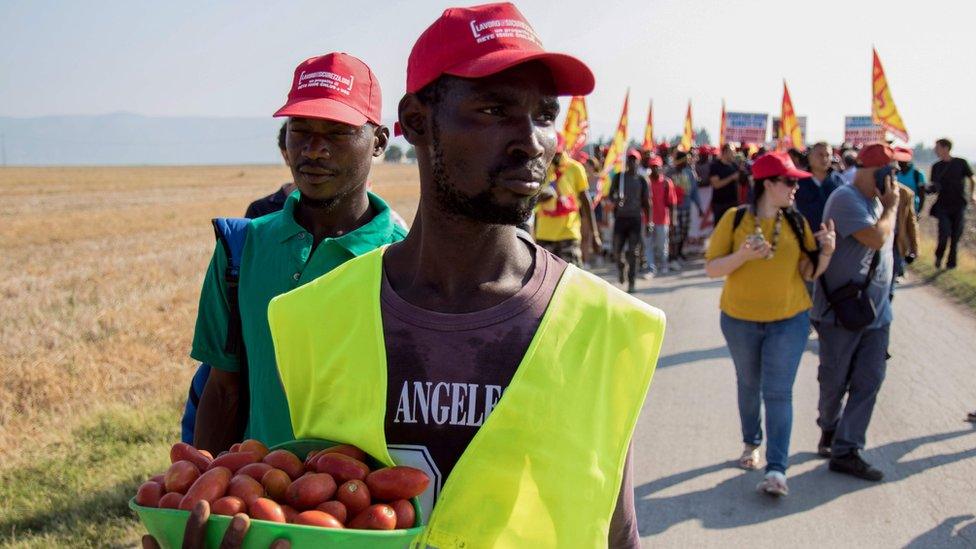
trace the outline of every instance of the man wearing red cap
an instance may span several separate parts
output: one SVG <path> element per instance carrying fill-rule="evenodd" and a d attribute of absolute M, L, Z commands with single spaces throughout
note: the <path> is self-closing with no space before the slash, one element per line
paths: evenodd
<path fill-rule="evenodd" d="M 565 141 L 561 134 L 557 134 L 557 144 L 556 151 L 547 174 L 548 186 L 542 191 L 536 211 L 534 234 L 536 240 L 542 247 L 564 260 L 578 266 L 583 265 L 584 256 L 599 252 L 600 244 L 592 204 L 588 193 L 589 185 L 584 165 L 564 153 Z"/>
<path fill-rule="evenodd" d="M 891 164 L 905 158 L 885 143 L 874 143 L 864 147 L 858 155 L 858 166 L 853 183 L 836 189 L 827 200 L 823 217 L 834 221 L 838 240 L 832 261 L 814 291 L 814 304 L 811 317 L 819 335 L 819 371 L 820 391 L 818 424 L 823 431 L 817 451 L 824 457 L 830 457 L 829 470 L 875 481 L 883 479 L 883 473 L 862 459 L 860 453 L 866 444 L 866 433 L 885 372 L 892 310 L 889 297 L 893 274 L 893 242 L 899 196 Z"/>
<path fill-rule="evenodd" d="M 372 159 L 383 155 L 390 131 L 380 123 L 381 98 L 378 80 L 361 60 L 343 53 L 334 53 L 308 59 L 297 67 L 287 102 L 274 116 L 288 117 L 285 138 L 286 159 L 298 190 L 287 197 L 282 209 L 249 222 L 241 258 L 237 300 L 239 304 L 239 331 L 246 354 L 227 351 L 234 318 L 227 278 L 228 254 L 221 244 L 216 247 L 202 289 L 191 356 L 213 367 L 197 408 L 195 444 L 216 454 L 245 437 L 244 428 L 233 420 L 240 415 L 245 419 L 246 433 L 270 446 L 294 438 L 278 376 L 266 311 L 270 299 L 325 274 L 347 260 L 403 238 L 405 231 L 394 223 L 389 206 L 377 196 L 365 190 Z M 238 410 L 238 401 L 251 400 L 247 410 Z"/>
<path fill-rule="evenodd" d="M 626 277 L 628 293 L 634 293 L 637 272 L 640 261 L 640 245 L 643 227 L 643 219 L 650 219 L 650 204 L 649 187 L 646 179 L 639 172 L 641 159 L 641 153 L 635 149 L 630 149 L 627 155 L 625 171 L 614 176 L 607 199 L 614 216 L 613 241 L 613 253 L 617 264 L 619 281 L 622 285 Z M 627 249 L 625 258 L 623 248 Z"/>
<path fill-rule="evenodd" d="M 303 418 L 295 436 L 338 440 L 427 469 L 432 480 L 422 506 L 426 526 L 416 545 L 426 547 L 639 547 L 627 456 L 631 435 L 646 393 L 663 336 L 663 314 L 517 235 L 516 226 L 533 213 L 556 147 L 557 95 L 586 95 L 595 87 L 592 72 L 576 58 L 544 51 L 538 36 L 512 3 L 448 9 L 419 38 L 408 59 L 407 92 L 398 105 L 402 134 L 416 149 L 421 191 L 417 217 L 405 240 L 346 263 L 338 270 L 273 301 L 268 313 L 282 379 L 294 417 Z M 314 405 L 346 394 L 355 396 L 356 409 Z M 355 430 L 341 418 L 358 417 Z"/>
<path fill-rule="evenodd" d="M 649 160 L 650 168 L 649 185 L 650 189 L 651 211 L 649 234 L 645 246 L 648 265 L 653 274 L 669 274 L 669 234 L 672 214 L 674 207 L 678 204 L 676 190 L 672 181 L 667 177 L 663 175 L 663 158 L 656 155 Z"/>

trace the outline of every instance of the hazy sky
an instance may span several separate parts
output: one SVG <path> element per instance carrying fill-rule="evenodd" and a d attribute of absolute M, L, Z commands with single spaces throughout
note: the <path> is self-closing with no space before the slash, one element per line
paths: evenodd
<path fill-rule="evenodd" d="M 557 2 L 531 0 L 516 3 L 551 50 L 575 54 L 588 63 L 597 75 L 597 88 L 588 100 L 596 135 L 612 132 L 627 86 L 631 88 L 631 137 L 641 138 L 649 98 L 654 100 L 657 135 L 679 133 L 686 104 L 691 98 L 696 126 L 705 126 L 716 139 L 722 98 L 731 110 L 779 113 L 783 77 L 787 80 L 797 113 L 809 117 L 809 139 L 841 140 L 844 115 L 870 114 L 871 45 L 877 46 L 895 99 L 913 143 L 947 135 L 956 141 L 958 151 L 976 157 L 976 3 L 969 1 L 728 1 L 630 0 L 615 2 L 564 0 Z M 151 115 L 269 116 L 284 101 L 295 65 L 307 57 L 331 51 L 346 51 L 367 61 L 382 82 L 385 120 L 394 120 L 397 101 L 404 91 L 406 58 L 416 37 L 451 3 L 414 0 L 389 1 L 197 2 L 0 0 L 0 116 L 91 114 L 125 111 Z"/>

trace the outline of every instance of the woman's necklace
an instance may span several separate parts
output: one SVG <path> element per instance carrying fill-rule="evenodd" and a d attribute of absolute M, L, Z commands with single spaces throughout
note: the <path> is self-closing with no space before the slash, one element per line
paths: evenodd
<path fill-rule="evenodd" d="M 782 210 L 778 208 L 775 220 L 770 247 L 770 253 L 764 258 L 767 260 L 771 260 L 775 253 L 778 243 L 780 235 L 783 216 Z M 756 236 L 765 240 L 765 236 L 762 230 L 760 217 L 759 219 L 758 214 L 755 219 L 755 232 Z"/>

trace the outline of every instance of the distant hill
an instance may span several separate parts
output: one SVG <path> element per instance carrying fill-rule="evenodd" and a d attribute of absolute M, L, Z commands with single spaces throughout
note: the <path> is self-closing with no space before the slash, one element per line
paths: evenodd
<path fill-rule="evenodd" d="M 1 156 L 5 156 L 6 165 L 163 165 L 281 163 L 275 140 L 281 120 L 270 118 L 149 117 L 130 113 L 115 113 L 95 116 L 51 116 L 32 118 L 0 117 L 0 134 L 3 138 Z"/>

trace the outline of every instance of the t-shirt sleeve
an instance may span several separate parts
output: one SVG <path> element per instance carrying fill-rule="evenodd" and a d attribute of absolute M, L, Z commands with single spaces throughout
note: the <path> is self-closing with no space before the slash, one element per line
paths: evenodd
<path fill-rule="evenodd" d="M 239 360 L 237 356 L 224 350 L 230 316 L 230 311 L 224 274 L 228 261 L 223 246 L 218 242 L 203 282 L 190 356 L 195 359 L 222 370 L 233 372 L 239 371 Z"/>
<path fill-rule="evenodd" d="M 587 192 L 589 188 L 588 182 L 584 168 L 580 164 L 574 163 L 572 166 L 574 189 L 577 195 L 582 192 Z"/>
<path fill-rule="evenodd" d="M 874 215 L 865 202 L 849 193 L 839 194 L 835 193 L 831 196 L 824 214 L 824 219 L 830 219 L 834 221 L 837 235 L 841 238 L 845 238 L 865 228 L 873 226 L 876 222 Z"/>
<path fill-rule="evenodd" d="M 733 225 L 736 208 L 729 208 L 723 215 L 716 226 L 712 234 L 705 256 L 706 261 L 726 256 L 733 252 Z"/>
<path fill-rule="evenodd" d="M 969 162 L 963 159 L 959 159 L 959 161 L 962 165 L 962 172 L 964 177 L 973 177 L 974 173 L 971 166 L 970 166 Z"/>
<path fill-rule="evenodd" d="M 813 234 L 814 232 L 806 219 L 807 218 L 803 218 L 804 234 L 804 246 L 806 250 L 811 251 L 815 250 L 817 247 L 817 243 L 815 238 Z M 819 231 L 819 227 L 815 229 Z"/>

